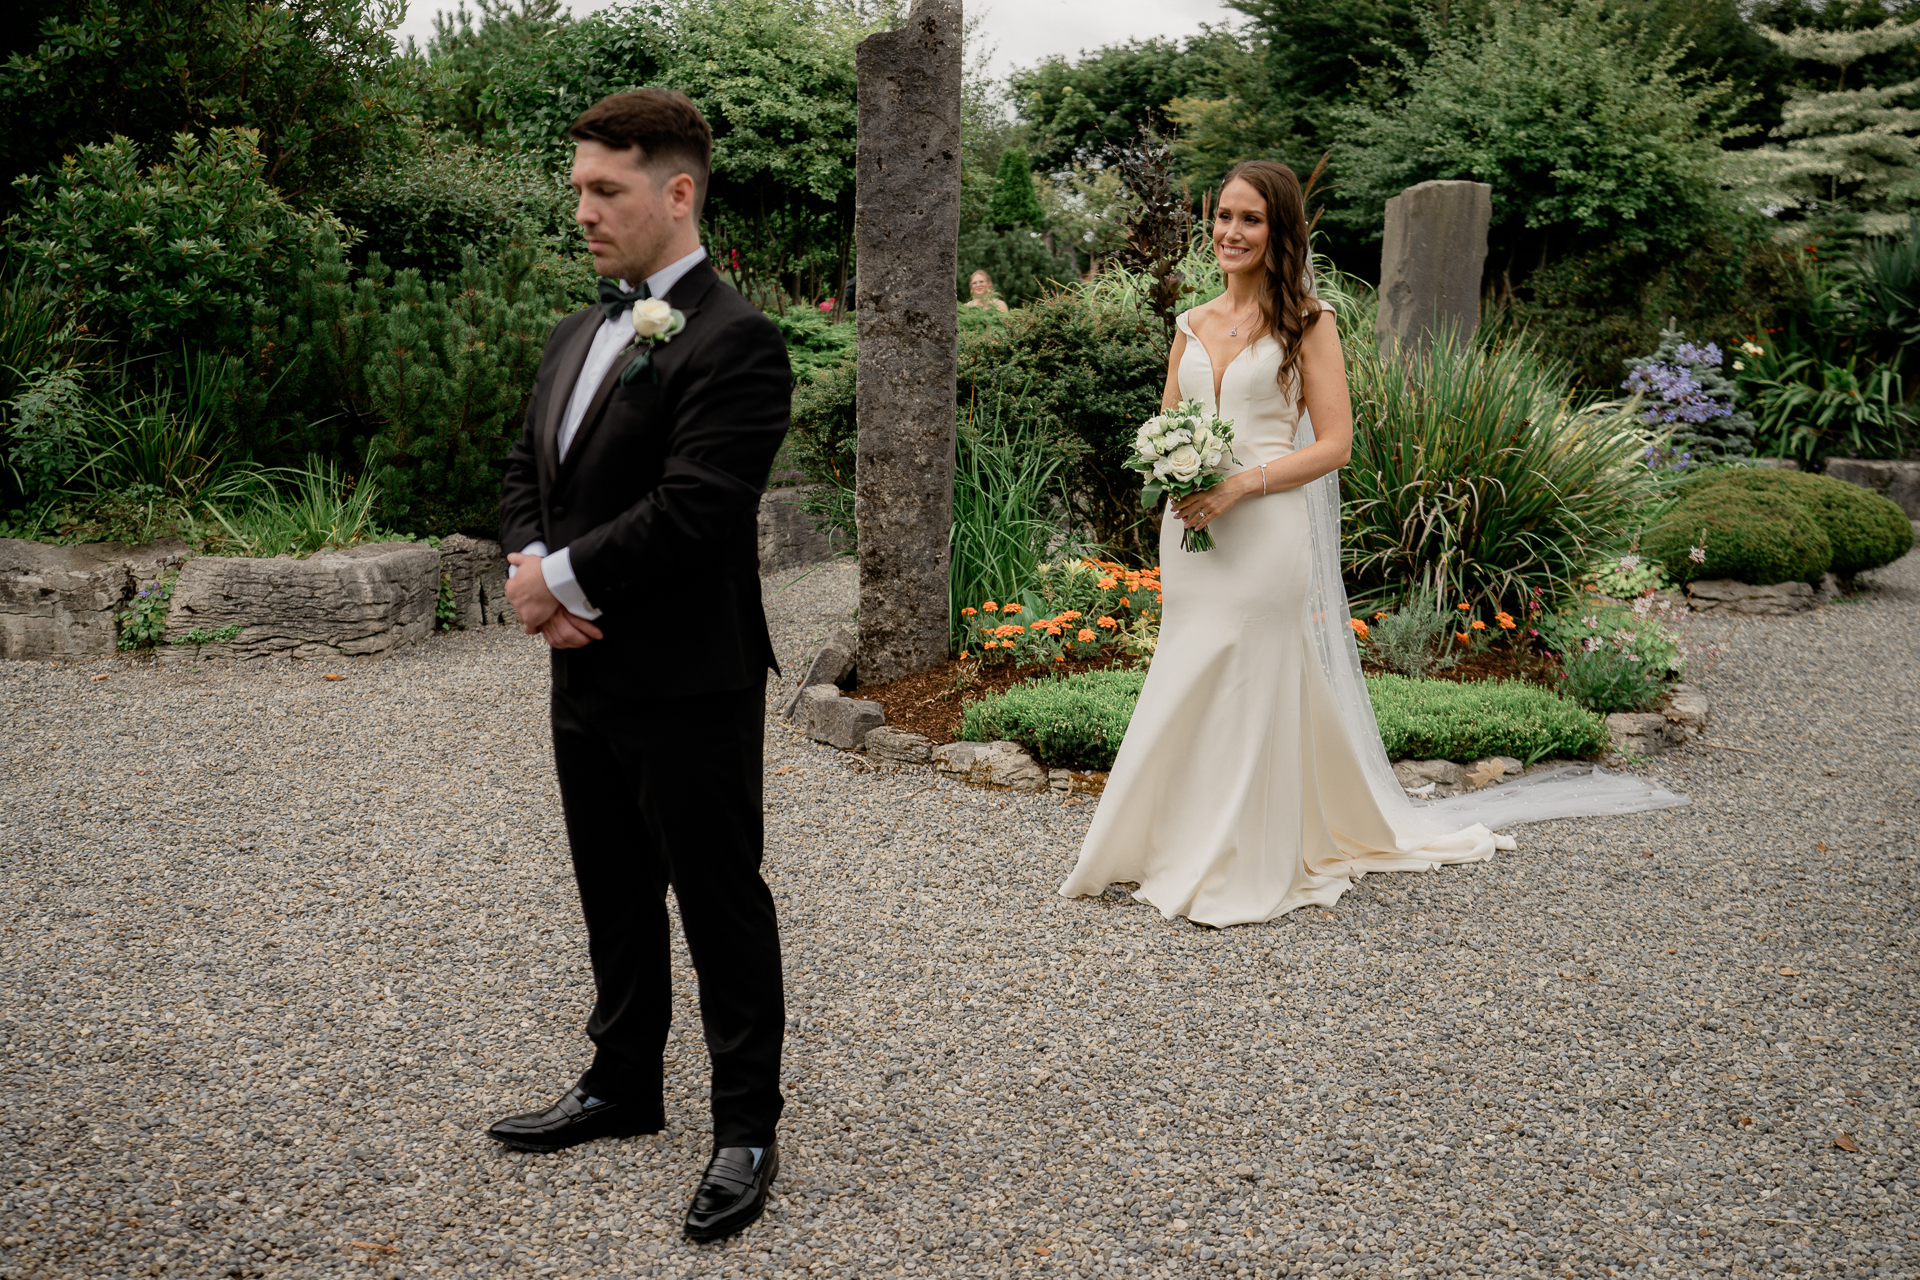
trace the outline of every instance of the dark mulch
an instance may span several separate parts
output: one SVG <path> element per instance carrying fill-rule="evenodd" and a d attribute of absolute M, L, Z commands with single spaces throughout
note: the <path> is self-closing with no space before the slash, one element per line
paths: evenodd
<path fill-rule="evenodd" d="M 950 659 L 926 672 L 888 683 L 859 686 L 851 696 L 882 703 L 888 727 L 923 734 L 937 745 L 957 741 L 966 704 L 1030 680 L 1097 669 L 1135 665 L 1132 659 L 1117 656 L 1096 659 L 1014 667 L 1003 665 L 984 667 L 976 660 Z"/>
<path fill-rule="evenodd" d="M 1470 683 L 1488 680 L 1519 680 L 1555 689 L 1562 683 L 1558 661 L 1550 656 L 1536 653 L 1517 655 L 1503 649 L 1478 651 L 1464 656 L 1451 669 L 1430 671 L 1430 678 L 1461 683 Z M 1367 663 L 1363 657 L 1363 669 L 1367 675 L 1391 674 L 1386 668 Z"/>

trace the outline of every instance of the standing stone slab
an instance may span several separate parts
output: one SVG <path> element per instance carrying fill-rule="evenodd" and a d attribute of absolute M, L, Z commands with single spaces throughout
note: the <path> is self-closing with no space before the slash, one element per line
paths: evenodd
<path fill-rule="evenodd" d="M 440 553 L 426 543 L 383 543 L 318 553 L 309 558 L 247 559 L 203 556 L 187 562 L 174 591 L 165 637 L 170 643 L 194 631 L 215 632 L 236 624 L 243 629 L 234 642 L 170 648 L 168 658 L 250 658 L 274 656 L 320 659 L 376 655 L 424 639 L 432 630 L 440 573 Z"/>
<path fill-rule="evenodd" d="M 1430 346 L 1435 328 L 1455 325 L 1462 340 L 1477 331 L 1481 286 L 1491 214 L 1491 185 L 1464 181 L 1429 181 L 1412 186 L 1386 203 L 1376 335 L 1382 348 L 1397 344 L 1425 351 Z"/>
<path fill-rule="evenodd" d="M 858 107 L 855 238 L 858 266 L 857 466 L 855 515 L 860 566 L 860 672 L 867 682 L 886 682 L 930 668 L 948 656 L 948 547 L 954 474 L 957 313 L 954 295 L 959 217 L 962 13 L 956 0 L 915 0 L 903 28 L 870 36 L 857 47 Z"/>
<path fill-rule="evenodd" d="M 813 491 L 812 486 L 769 490 L 761 496 L 758 518 L 758 548 L 761 574 L 765 575 L 813 565 L 847 552 L 846 539 L 838 530 L 817 528 L 813 517 L 801 505 Z"/>
<path fill-rule="evenodd" d="M 116 617 L 137 590 L 151 585 L 163 572 L 181 565 L 189 551 L 183 540 L 172 538 L 142 546 L 105 543 L 57 546 L 16 539 L 0 539 L 0 659 L 53 660 L 105 655 L 115 652 L 118 635 Z"/>
<path fill-rule="evenodd" d="M 455 608 L 454 625 L 462 629 L 476 629 L 491 625 L 509 625 L 517 622 L 517 617 L 505 594 L 508 566 L 504 549 L 496 542 L 453 533 L 442 539 L 439 550 L 441 571 L 448 581 Z"/>

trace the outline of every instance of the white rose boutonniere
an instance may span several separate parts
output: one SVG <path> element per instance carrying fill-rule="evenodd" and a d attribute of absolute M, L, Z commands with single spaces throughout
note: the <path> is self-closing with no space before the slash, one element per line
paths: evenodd
<path fill-rule="evenodd" d="M 635 335 L 634 346 L 639 350 L 620 375 L 620 385 L 627 385 L 644 371 L 657 382 L 657 373 L 653 368 L 652 352 L 655 346 L 668 342 L 684 330 L 687 321 L 684 313 L 672 307 L 663 298 L 649 298 L 635 303 L 630 313 Z"/>

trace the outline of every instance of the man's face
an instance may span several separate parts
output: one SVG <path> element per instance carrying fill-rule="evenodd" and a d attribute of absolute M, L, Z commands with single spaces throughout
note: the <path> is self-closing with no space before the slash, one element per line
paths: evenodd
<path fill-rule="evenodd" d="M 642 157 L 639 148 L 616 150 L 593 140 L 578 140 L 569 182 L 579 199 L 575 217 L 584 232 L 597 274 L 626 281 L 631 287 L 664 264 L 661 258 L 677 231 L 676 205 L 683 221 L 690 206 L 691 180 L 681 175 L 656 185 L 654 175 L 636 163 Z"/>

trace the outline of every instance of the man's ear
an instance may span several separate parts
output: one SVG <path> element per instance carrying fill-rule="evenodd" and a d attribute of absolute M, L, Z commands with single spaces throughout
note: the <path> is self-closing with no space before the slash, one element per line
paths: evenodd
<path fill-rule="evenodd" d="M 694 180 L 688 173 L 680 172 L 668 179 L 664 191 L 670 211 L 676 219 L 692 216 L 696 189 Z"/>

